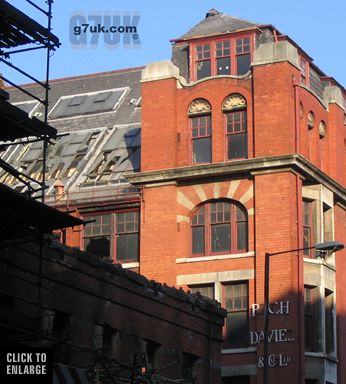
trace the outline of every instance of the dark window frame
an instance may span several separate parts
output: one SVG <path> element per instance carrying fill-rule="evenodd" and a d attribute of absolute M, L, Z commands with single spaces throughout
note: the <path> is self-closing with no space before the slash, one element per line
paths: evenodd
<path fill-rule="evenodd" d="M 314 286 L 305 285 L 304 288 L 304 345 L 305 351 L 312 352 L 316 352 L 318 349 L 318 338 L 319 328 L 318 319 L 319 313 L 318 308 L 319 302 L 318 287 Z"/>
<path fill-rule="evenodd" d="M 305 57 L 300 56 L 299 58 L 300 74 L 300 83 L 305 86 L 308 86 L 309 82 L 309 61 L 304 58 Z"/>
<path fill-rule="evenodd" d="M 225 126 L 226 146 L 226 160 L 244 159 L 248 159 L 248 139 L 247 108 L 242 108 L 236 110 L 224 111 Z M 234 140 L 235 137 L 243 137 L 243 144 L 242 151 L 245 156 L 230 156 L 230 147 L 232 144 L 232 139 Z M 239 122 L 234 119 L 239 116 Z M 237 126 L 237 125 L 239 125 L 239 131 Z M 232 122 L 230 120 L 232 116 Z"/>
<path fill-rule="evenodd" d="M 245 55 L 249 55 L 249 70 L 250 68 L 254 50 L 254 33 L 247 33 L 232 37 L 213 40 L 210 39 L 191 44 L 191 80 L 196 81 L 211 76 L 220 76 L 225 75 L 240 76 L 244 75 L 247 71 L 239 75 L 238 61 L 238 57 L 244 57 Z M 229 73 L 224 73 L 218 74 L 218 66 L 217 64 L 218 60 L 223 58 L 229 58 L 230 62 Z M 197 69 L 198 63 L 208 61 L 210 65 L 210 73 L 208 76 L 198 77 L 198 71 Z M 217 46 L 224 43 L 229 41 L 229 55 L 227 52 L 228 47 L 224 49 Z M 206 49 L 207 55 L 204 54 L 204 50 L 201 51 L 199 47 L 203 47 L 205 46 L 209 46 L 208 51 Z M 237 42 L 241 41 L 241 44 L 237 46 Z M 244 45 L 244 40 L 248 42 Z M 200 52 L 196 52 L 199 48 Z M 222 51 L 221 54 L 217 51 Z"/>
<path fill-rule="evenodd" d="M 325 352 L 329 355 L 335 353 L 335 336 L 334 313 L 334 292 L 329 290 L 325 288 L 324 299 L 325 323 L 324 327 L 325 331 Z"/>
<path fill-rule="evenodd" d="M 140 229 L 140 218 L 139 209 L 135 208 L 117 211 L 95 212 L 84 216 L 85 221 L 92 220 L 96 217 L 104 218 L 106 216 L 110 215 L 109 232 L 102 234 L 102 227 L 100 233 L 101 234 L 88 234 L 88 224 L 84 227 L 82 238 L 82 246 L 85 251 L 87 251 L 86 239 L 90 239 L 105 236 L 109 236 L 109 255 L 101 256 L 103 255 L 97 255 L 103 259 L 110 260 L 113 262 L 130 263 L 139 261 L 139 257 L 140 251 L 139 247 Z M 137 235 L 136 240 L 136 244 L 137 248 L 135 257 L 127 258 L 120 257 L 118 246 L 120 242 L 119 236 L 121 238 L 128 235 Z M 134 221 L 127 221 L 118 223 L 117 216 L 125 214 L 130 214 L 135 213 Z M 126 228 L 130 223 L 133 223 L 132 230 Z M 96 224 L 90 223 L 90 228 L 94 228 Z M 120 229 L 119 225 L 124 225 L 123 229 Z"/>
<path fill-rule="evenodd" d="M 191 115 L 189 118 L 190 122 L 191 138 L 191 158 L 192 164 L 206 164 L 212 162 L 212 117 L 210 113 L 204 114 Z M 208 159 L 205 161 L 198 161 L 197 157 L 198 155 L 198 145 L 201 145 L 201 143 L 207 143 L 208 147 Z M 204 129 L 205 133 L 202 133 Z M 195 121 L 197 123 L 195 126 Z"/>
<path fill-rule="evenodd" d="M 249 63 L 249 68 L 251 64 L 251 38 L 248 36 L 243 36 L 245 37 L 240 37 L 235 39 L 235 57 L 236 71 L 236 75 L 239 76 L 246 74 L 248 70 L 242 73 L 239 73 L 240 69 L 240 64 L 238 59 L 243 59 L 244 57 L 248 57 Z"/>
<path fill-rule="evenodd" d="M 195 61 L 194 65 L 195 67 L 196 79 L 200 79 L 198 78 L 199 68 L 200 70 L 202 65 L 203 67 L 205 63 L 209 63 L 209 67 L 210 71 L 209 75 L 201 77 L 202 78 L 206 77 L 211 76 L 212 70 L 211 68 L 212 64 L 211 51 L 211 47 L 210 43 L 200 43 L 202 44 L 197 44 L 195 47 Z"/>
<path fill-rule="evenodd" d="M 307 248 L 311 247 L 314 243 L 314 239 L 313 216 L 313 201 L 304 199 L 303 202 L 302 207 L 303 215 L 303 248 Z M 313 258 L 314 256 L 314 249 L 307 249 L 303 251 L 304 257 Z"/>
<path fill-rule="evenodd" d="M 202 284 L 189 284 L 189 288 L 191 292 L 196 294 L 198 293 L 203 296 L 207 297 L 214 300 L 215 298 L 215 283 L 204 283 Z"/>
<path fill-rule="evenodd" d="M 227 310 L 227 315 L 224 328 L 223 329 L 223 349 L 228 349 L 245 348 L 249 346 L 249 331 L 250 327 L 249 306 L 249 281 L 245 280 L 246 281 L 237 281 L 226 283 L 222 285 L 222 306 Z M 242 329 L 229 330 L 229 321 L 232 325 L 231 319 L 240 315 L 244 316 L 245 322 Z M 233 291 L 233 295 L 229 296 L 225 293 L 229 290 Z M 243 336 L 244 340 L 237 340 L 237 336 Z M 237 288 L 241 290 L 241 295 L 237 295 Z M 228 306 L 230 302 L 232 306 Z"/>
<path fill-rule="evenodd" d="M 191 257 L 197 257 L 211 255 L 225 254 L 229 253 L 231 254 L 244 253 L 248 251 L 248 236 L 249 232 L 247 211 L 245 207 L 239 203 L 229 199 L 216 199 L 214 200 L 210 200 L 196 207 L 191 217 L 190 223 L 191 231 L 190 229 L 191 236 L 190 247 Z M 215 251 L 212 250 L 212 244 L 213 226 L 218 225 L 219 224 L 228 224 L 230 231 L 229 237 L 230 241 L 229 249 L 225 250 Z M 222 220 L 212 220 L 211 216 L 212 214 L 212 206 L 219 203 L 228 204 L 229 206 L 229 218 Z M 203 228 L 203 239 L 204 243 L 203 252 L 193 252 L 193 250 L 201 247 L 196 248 L 196 244 L 194 243 L 193 232 L 196 227 Z M 245 224 L 244 247 L 239 246 L 240 235 L 239 227 Z M 199 218 L 201 210 L 204 210 L 203 221 Z M 243 217 L 239 218 L 239 211 Z"/>
<path fill-rule="evenodd" d="M 232 59 L 231 58 L 231 43 L 230 39 L 226 39 L 228 40 L 219 40 L 215 42 L 215 52 L 216 70 L 216 74 L 219 75 L 230 74 L 231 72 Z M 220 68 L 219 63 L 220 60 L 224 60 L 222 61 L 228 60 L 229 62 L 229 73 L 219 73 Z"/>

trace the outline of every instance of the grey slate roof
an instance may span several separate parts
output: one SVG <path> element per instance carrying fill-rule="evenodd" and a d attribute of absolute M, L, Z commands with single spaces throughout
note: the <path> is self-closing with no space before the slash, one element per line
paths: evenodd
<path fill-rule="evenodd" d="M 65 192 L 87 191 L 96 187 L 102 188 L 124 188 L 127 183 L 122 174 L 127 171 L 140 171 L 140 89 L 141 67 L 122 70 L 54 80 L 50 82 L 49 107 L 49 124 L 57 130 L 59 135 L 54 145 L 49 145 L 47 156 L 47 175 L 48 195 L 54 193 L 54 184 L 58 179 L 65 187 Z M 27 144 L 20 144 L 11 146 L 1 154 L 1 158 L 9 163 L 17 169 L 37 180 L 42 179 L 42 142 Z M 11 103 L 21 103 L 31 100 L 28 96 L 12 88 L 7 88 Z M 19 190 L 23 187 L 12 177 L 0 173 L 1 180 Z M 38 105 L 32 109 L 31 114 L 39 118 L 43 118 L 43 108 Z M 40 88 L 32 83 L 23 87 L 30 88 L 30 92 L 38 96 L 42 92 Z M 67 109 L 71 99 L 71 110 L 66 114 L 50 113 L 53 109 L 57 111 Z M 79 107 L 75 104 L 81 100 L 87 100 L 89 104 Z M 112 92 L 101 92 L 107 90 L 119 90 L 115 93 L 119 96 L 113 99 Z M 112 95 L 104 103 L 102 110 L 103 94 Z M 79 98 L 69 96 L 82 94 L 93 95 Z M 26 109 L 26 105 L 22 103 L 21 108 Z M 94 100 L 97 105 L 89 105 Z"/>
<path fill-rule="evenodd" d="M 219 12 L 212 8 L 206 15 L 204 19 L 183 35 L 179 39 L 189 39 L 195 37 L 199 37 L 206 36 L 212 34 L 225 33 L 247 28 L 259 26 L 260 24 L 243 20 L 239 18 L 223 13 Z"/>
<path fill-rule="evenodd" d="M 50 85 L 51 89 L 49 93 L 49 113 L 53 108 L 60 97 L 100 91 L 110 89 L 128 87 L 128 92 L 124 100 L 116 111 L 116 117 L 109 113 L 82 116 L 71 118 L 67 124 L 67 119 L 56 119 L 49 121 L 52 126 L 62 132 L 88 128 L 93 128 L 96 126 L 109 126 L 116 123 L 120 125 L 140 122 L 140 109 L 135 107 L 129 102 L 133 99 L 139 100 L 140 94 L 140 88 L 141 68 L 132 68 L 123 70 L 101 73 L 91 74 L 89 75 L 51 80 Z M 16 103 L 31 100 L 30 97 L 19 91 L 8 88 L 6 91 L 10 93 L 10 99 L 11 103 Z M 37 96 L 43 96 L 42 88 L 33 84 L 29 84 L 23 88 L 30 88 L 30 92 Z"/>

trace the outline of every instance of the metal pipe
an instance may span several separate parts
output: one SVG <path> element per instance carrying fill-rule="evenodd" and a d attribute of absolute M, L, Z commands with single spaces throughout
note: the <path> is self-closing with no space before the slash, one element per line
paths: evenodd
<path fill-rule="evenodd" d="M 264 358 L 263 373 L 263 384 L 269 384 L 269 367 L 268 363 L 269 353 L 269 342 L 268 338 L 269 334 L 269 291 L 270 259 L 270 254 L 265 252 L 265 268 L 264 301 L 264 339 L 263 354 Z"/>
<path fill-rule="evenodd" d="M 35 82 L 45 88 L 46 86 L 46 85 L 34 77 L 24 71 L 18 67 L 11 63 L 10 63 L 4 59 L 0 58 L 0 61 L 12 68 L 16 70 L 22 74 Z"/>
<path fill-rule="evenodd" d="M 316 244 L 315 246 L 300 248 L 289 250 L 272 253 L 265 253 L 265 270 L 264 293 L 264 323 L 263 360 L 263 384 L 269 384 L 269 367 L 268 363 L 269 355 L 269 342 L 268 338 L 269 332 L 269 297 L 270 261 L 270 257 L 273 256 L 296 252 L 312 249 L 315 249 L 323 253 L 331 252 L 335 252 L 340 250 L 344 248 L 344 244 L 340 243 L 336 241 L 330 241 L 322 243 Z"/>
<path fill-rule="evenodd" d="M 17 85 L 13 82 L 8 79 L 2 75 L 0 75 L 0 78 L 14 87 L 18 89 L 27 95 L 35 99 L 42 104 L 45 105 L 46 102 L 33 94 L 29 92 L 22 87 L 18 85 Z"/>

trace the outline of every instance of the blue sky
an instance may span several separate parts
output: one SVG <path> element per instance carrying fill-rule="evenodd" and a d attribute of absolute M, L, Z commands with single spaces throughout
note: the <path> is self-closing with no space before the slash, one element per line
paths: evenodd
<path fill-rule="evenodd" d="M 264 24 L 273 24 L 279 31 L 288 35 L 300 45 L 314 60 L 315 64 L 346 87 L 346 52 L 345 48 L 346 36 L 345 22 L 346 8 L 346 0 L 334 0 L 330 3 L 320 0 L 293 0 L 282 2 L 271 0 L 226 1 L 218 0 L 178 0 L 166 2 L 135 0 L 119 1 L 103 0 L 55 0 L 53 7 L 53 32 L 59 37 L 62 44 L 52 57 L 51 64 L 51 79 L 63 77 L 145 65 L 148 62 L 170 59 L 171 49 L 169 40 L 180 36 L 201 20 L 209 9 L 213 8 L 240 18 Z M 94 13 L 102 16 L 108 13 L 129 14 L 136 13 L 140 15 L 138 29 L 141 43 L 139 47 L 126 47 L 123 43 L 109 49 L 104 43 L 102 36 L 94 48 L 88 44 L 82 48 L 72 45 L 70 39 L 71 30 L 70 19 L 76 13 L 87 15 Z M 30 73 L 42 80 L 45 75 L 43 63 L 44 57 L 42 53 L 33 53 L 13 55 L 12 62 L 22 68 L 29 69 Z M 11 72 L 1 63 L 0 71 L 16 82 L 25 83 L 29 81 Z M 7 0 L 12 4 L 26 11 L 28 7 L 24 0 Z M 44 0 L 34 0 L 43 5 Z M 88 43 L 92 35 L 87 34 Z M 36 17 L 36 11 L 29 14 Z"/>

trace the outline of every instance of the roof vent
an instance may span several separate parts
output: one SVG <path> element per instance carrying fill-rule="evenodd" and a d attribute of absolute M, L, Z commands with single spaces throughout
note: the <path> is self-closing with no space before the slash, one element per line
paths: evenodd
<path fill-rule="evenodd" d="M 210 9 L 206 14 L 206 18 L 217 15 L 221 14 L 222 13 L 218 11 L 214 8 Z"/>

